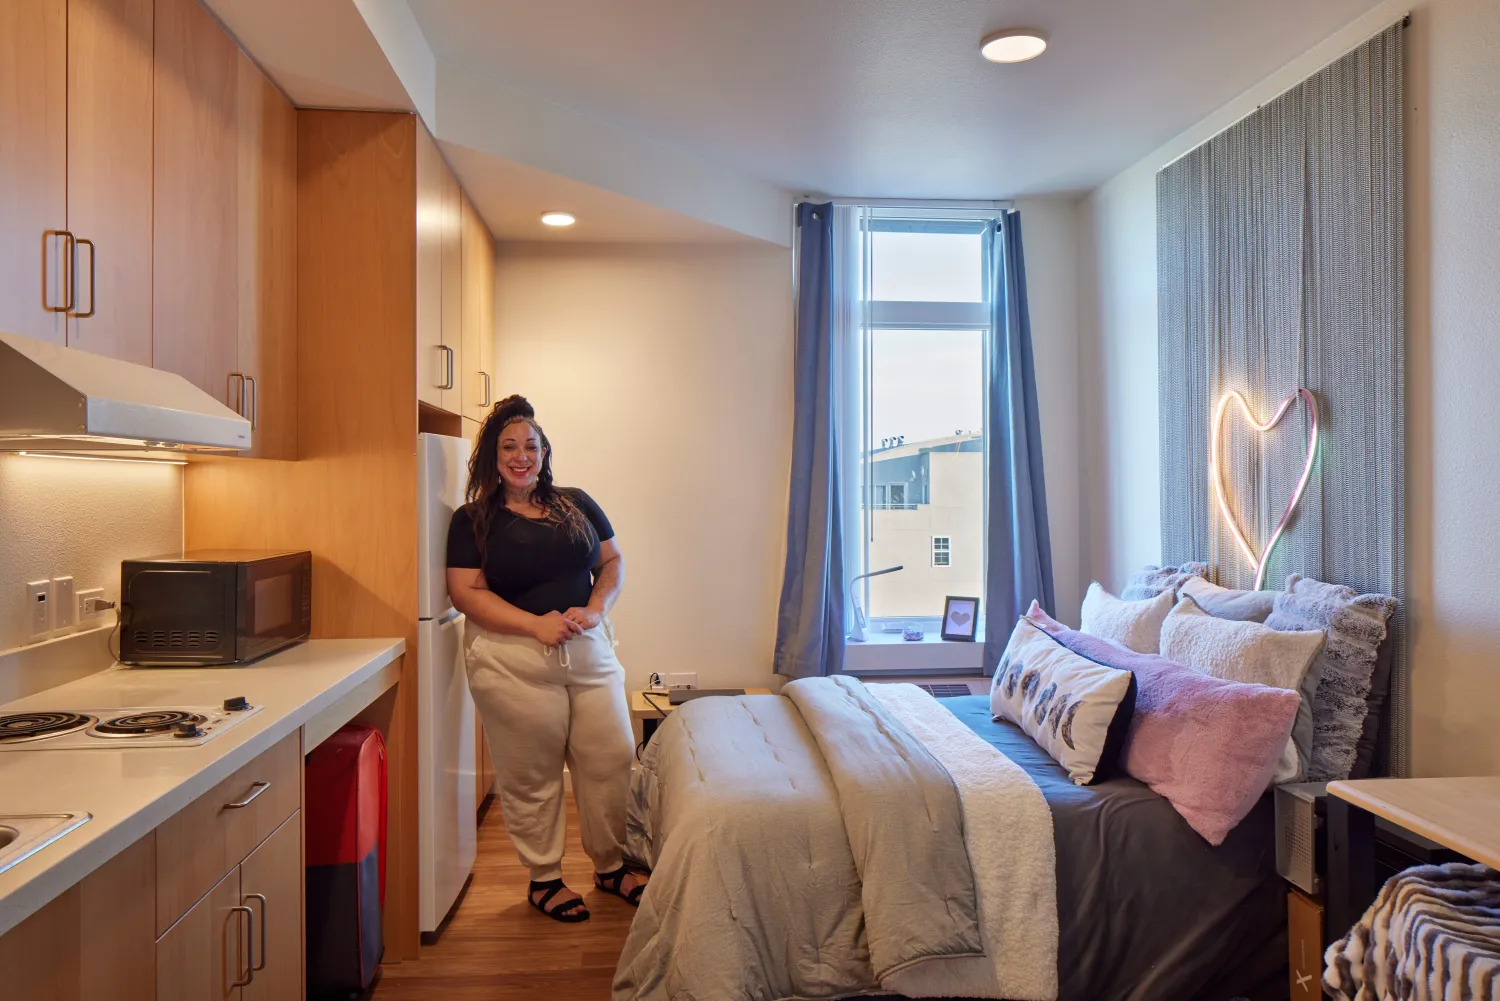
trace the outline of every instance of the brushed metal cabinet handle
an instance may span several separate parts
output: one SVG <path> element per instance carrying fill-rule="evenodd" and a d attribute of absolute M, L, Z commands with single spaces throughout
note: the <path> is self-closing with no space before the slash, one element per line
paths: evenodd
<path fill-rule="evenodd" d="M 237 372 L 230 372 L 226 378 L 226 392 L 225 403 L 234 409 L 237 414 L 244 418 L 245 376 Z M 237 386 L 231 390 L 231 386 L 238 380 Z"/>
<path fill-rule="evenodd" d="M 267 781 L 258 781 L 252 784 L 251 790 L 242 800 L 225 804 L 223 809 L 238 809 L 247 807 L 270 787 L 271 783 Z"/>
<path fill-rule="evenodd" d="M 245 971 L 244 978 L 240 979 L 238 967 L 235 972 L 235 979 L 231 982 L 230 987 L 241 987 L 250 984 L 253 980 L 254 967 L 251 963 L 251 951 L 253 947 L 254 931 L 254 911 L 246 905 L 235 905 L 228 909 L 237 914 L 242 911 L 246 917 L 246 934 L 244 938 L 245 950 Z M 236 916 L 236 947 L 240 944 L 239 928 L 242 926 Z"/>
<path fill-rule="evenodd" d="M 243 895 L 245 899 L 254 899 L 260 902 L 260 958 L 258 963 L 254 963 L 251 968 L 252 972 L 264 969 L 266 965 L 266 946 L 268 934 L 267 899 L 265 895 L 260 893 L 249 893 Z"/>
<path fill-rule="evenodd" d="M 436 387 L 443 390 L 454 390 L 454 352 L 452 348 L 446 345 L 439 345 L 439 349 L 444 353 L 445 376 L 443 382 Z"/>
<path fill-rule="evenodd" d="M 246 415 L 250 419 L 253 431 L 258 429 L 258 388 L 255 378 L 251 376 L 245 376 L 244 381 L 249 390 L 249 401 L 248 408 L 250 412 Z"/>
<path fill-rule="evenodd" d="M 481 370 L 479 374 L 483 377 L 484 383 L 484 397 L 480 407 L 488 407 L 491 403 L 491 379 L 490 374 Z"/>
<path fill-rule="evenodd" d="M 45 230 L 42 235 L 41 245 L 42 250 L 41 292 L 43 308 L 49 312 L 62 313 L 71 312 L 75 306 L 75 277 L 73 273 L 73 265 L 76 252 L 75 239 L 71 231 L 61 230 Z M 60 306 L 51 306 L 48 296 L 48 242 L 55 237 L 60 237 L 65 241 L 62 259 L 64 266 L 64 287 L 66 291 L 66 301 Z"/>
<path fill-rule="evenodd" d="M 76 238 L 73 245 L 74 260 L 71 272 L 76 276 L 78 269 L 76 258 L 78 248 L 86 245 L 89 249 L 89 308 L 87 312 L 73 312 L 73 316 L 78 319 L 88 318 L 94 316 L 96 311 L 96 247 L 92 240 L 84 238 Z"/>

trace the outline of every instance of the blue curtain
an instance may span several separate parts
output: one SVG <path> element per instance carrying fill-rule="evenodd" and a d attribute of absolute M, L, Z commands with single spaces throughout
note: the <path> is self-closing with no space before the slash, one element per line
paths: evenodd
<path fill-rule="evenodd" d="M 985 601 L 985 673 L 992 674 L 1018 618 L 1035 599 L 1051 614 L 1055 606 L 1041 439 L 1019 212 L 1011 211 L 989 226 L 986 236 L 992 312 L 988 365 L 988 519 L 989 549 Z"/>
<path fill-rule="evenodd" d="M 833 205 L 801 203 L 797 212 L 798 253 L 795 364 L 795 410 L 786 563 L 780 600 L 775 655 L 775 673 L 794 678 L 832 674 L 842 670 L 844 637 L 844 598 L 839 461 L 835 405 L 834 326 Z"/>

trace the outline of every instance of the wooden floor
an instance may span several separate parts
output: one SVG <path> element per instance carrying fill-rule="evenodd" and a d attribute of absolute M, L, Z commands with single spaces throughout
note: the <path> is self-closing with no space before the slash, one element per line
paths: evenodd
<path fill-rule="evenodd" d="M 592 888 L 592 866 L 580 847 L 576 809 L 568 798 L 568 837 L 564 865 L 564 880 L 584 896 L 593 917 L 576 926 L 553 922 L 530 907 L 524 898 L 529 877 L 507 837 L 498 804 L 493 803 L 479 832 L 478 853 L 471 887 L 436 944 L 422 947 L 418 961 L 386 966 L 371 1001 L 534 1001 L 608 1001 L 613 973 L 635 910 L 626 903 Z"/>

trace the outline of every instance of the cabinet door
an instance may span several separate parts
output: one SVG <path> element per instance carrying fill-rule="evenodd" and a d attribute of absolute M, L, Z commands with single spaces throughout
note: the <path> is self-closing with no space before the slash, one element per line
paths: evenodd
<path fill-rule="evenodd" d="M 417 144 L 416 168 L 417 184 L 416 228 L 417 240 L 416 268 L 417 358 L 418 400 L 434 406 L 442 407 L 447 361 L 443 348 L 443 239 L 444 233 L 443 178 L 447 170 L 435 143 L 419 121 L 416 126 Z"/>
<path fill-rule="evenodd" d="M 246 55 L 237 53 L 238 130 L 238 371 L 246 378 L 244 415 L 252 420 L 252 449 L 242 455 L 290 460 L 296 458 L 296 421 L 297 413 L 295 329 L 296 287 L 296 114 L 293 106 Z"/>
<path fill-rule="evenodd" d="M 153 365 L 176 373 L 243 413 L 243 401 L 237 379 L 231 388 L 230 374 L 237 370 L 238 320 L 237 226 L 238 204 L 237 86 L 239 53 L 234 43 L 197 0 L 157 0 L 155 42 L 155 168 L 153 318 Z"/>
<path fill-rule="evenodd" d="M 154 841 L 149 833 L 0 938 L 0 996 L 18 1001 L 108 999 L 112 1001 L 151 1001 L 156 997 L 154 957 Z"/>
<path fill-rule="evenodd" d="M 482 421 L 494 401 L 494 374 L 491 360 L 493 349 L 493 304 L 494 264 L 493 243 L 489 230 L 466 194 L 462 200 L 463 306 L 463 342 L 464 378 L 462 383 L 464 416 Z"/>
<path fill-rule="evenodd" d="M 153 0 L 70 0 L 68 14 L 68 230 L 92 244 L 79 246 L 75 255 L 78 287 L 74 314 L 67 321 L 68 345 L 142 364 L 152 364 L 153 200 Z"/>
<path fill-rule="evenodd" d="M 464 273 L 461 210 L 462 191 L 456 178 L 445 164 L 442 173 L 442 339 L 448 367 L 440 407 L 454 414 L 463 414 L 464 336 Z"/>
<path fill-rule="evenodd" d="M 63 344 L 66 328 L 62 314 L 44 309 L 44 299 L 55 307 L 66 302 L 65 245 L 62 239 L 43 240 L 44 232 L 66 228 L 67 132 L 67 0 L 8 0 L 0 6 L 0 141 L 0 330 Z"/>
<path fill-rule="evenodd" d="M 241 990 L 235 983 L 249 978 L 250 944 L 252 929 L 251 909 L 241 903 L 240 870 L 235 867 L 173 925 L 156 943 L 156 1001 L 240 1001 Z"/>
<path fill-rule="evenodd" d="M 305 984 L 303 969 L 304 935 L 303 867 L 301 816 L 299 811 L 285 822 L 241 864 L 241 893 L 245 903 L 256 911 L 255 936 L 251 958 L 253 973 L 250 983 L 243 988 L 243 1001 L 288 1001 L 302 997 Z"/>

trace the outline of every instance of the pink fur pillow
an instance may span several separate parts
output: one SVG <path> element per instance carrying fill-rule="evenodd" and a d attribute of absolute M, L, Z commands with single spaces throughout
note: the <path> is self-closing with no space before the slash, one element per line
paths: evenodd
<path fill-rule="evenodd" d="M 1302 701 L 1296 691 L 1212 677 L 1156 655 L 1137 653 L 1109 641 L 1064 627 L 1033 603 L 1026 616 L 1077 654 L 1110 667 L 1132 671 L 1137 681 L 1136 707 L 1121 760 L 1125 771 L 1167 799 L 1196 832 L 1216 846 L 1246 816 L 1269 785 Z"/>

